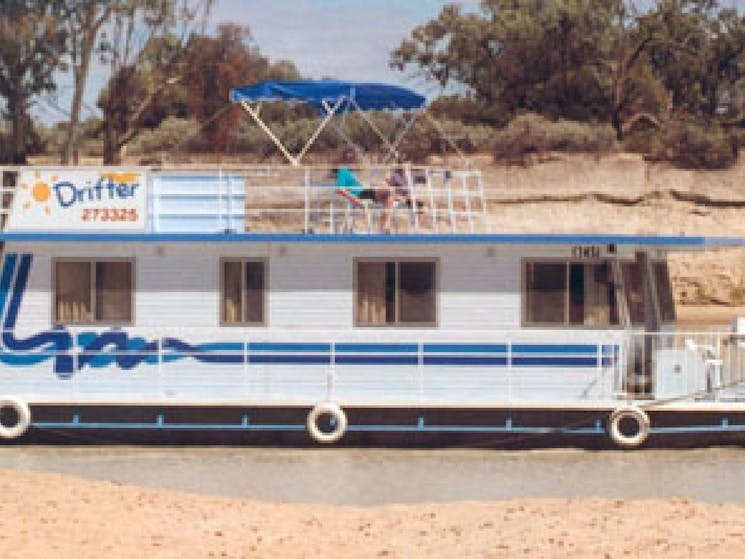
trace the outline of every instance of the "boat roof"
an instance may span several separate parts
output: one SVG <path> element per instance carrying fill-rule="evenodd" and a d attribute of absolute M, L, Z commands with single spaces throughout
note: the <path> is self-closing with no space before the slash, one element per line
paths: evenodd
<path fill-rule="evenodd" d="M 559 233 L 551 234 L 529 233 L 485 233 L 463 234 L 452 233 L 438 234 L 318 234 L 296 233 L 114 233 L 3 232 L 0 236 L 1 242 L 167 242 L 216 243 L 228 242 L 271 243 L 388 244 L 456 244 L 509 245 L 609 245 L 649 247 L 670 250 L 686 250 L 745 247 L 745 237 L 640 235 L 620 234 L 579 234 Z"/>
<path fill-rule="evenodd" d="M 249 86 L 231 88 L 230 97 L 231 102 L 254 101 L 271 101 L 302 102 L 310 104 L 319 114 L 326 114 L 324 103 L 334 105 L 340 101 L 349 101 L 336 112 L 344 112 L 354 110 L 408 110 L 421 109 L 426 103 L 425 97 L 407 88 L 401 86 L 377 83 L 330 80 L 292 80 L 288 81 L 265 81 Z"/>

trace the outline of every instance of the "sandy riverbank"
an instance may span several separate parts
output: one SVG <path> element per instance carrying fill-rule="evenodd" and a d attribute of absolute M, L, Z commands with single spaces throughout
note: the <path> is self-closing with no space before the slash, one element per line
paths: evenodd
<path fill-rule="evenodd" d="M 152 490 L 52 474 L 0 471 L 0 550 L 4 558 L 68 557 L 85 558 L 111 557 L 199 558 L 210 557 L 549 557 L 705 557 L 709 558 L 740 557 L 745 546 L 745 506 L 700 504 L 684 500 L 634 501 L 601 499 L 537 500 L 428 505 L 400 505 L 363 508 L 265 503 L 160 490 Z"/>

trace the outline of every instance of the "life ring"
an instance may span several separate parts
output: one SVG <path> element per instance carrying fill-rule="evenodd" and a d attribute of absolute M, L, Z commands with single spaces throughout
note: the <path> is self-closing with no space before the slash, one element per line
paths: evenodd
<path fill-rule="evenodd" d="M 309 413 L 307 419 L 307 428 L 309 433 L 314 440 L 319 443 L 328 444 L 336 442 L 342 438 L 346 431 L 348 423 L 346 415 L 339 405 L 331 402 L 324 402 L 316 405 Z M 319 419 L 323 416 L 330 416 L 332 428 L 330 431 L 322 429 L 319 425 Z"/>
<path fill-rule="evenodd" d="M 10 408 L 15 415 L 15 423 L 12 425 L 7 425 L 0 421 L 0 438 L 8 440 L 19 438 L 27 431 L 31 423 L 31 413 L 28 404 L 21 400 L 10 397 L 0 398 L 0 412 Z"/>
<path fill-rule="evenodd" d="M 612 441 L 617 445 L 624 448 L 634 448 L 639 446 L 644 443 L 649 434 L 650 422 L 648 415 L 642 410 L 635 406 L 628 406 L 619 408 L 613 411 L 609 419 L 609 435 Z M 632 433 L 628 434 L 622 427 L 622 422 L 627 427 L 630 422 L 633 426 Z"/>

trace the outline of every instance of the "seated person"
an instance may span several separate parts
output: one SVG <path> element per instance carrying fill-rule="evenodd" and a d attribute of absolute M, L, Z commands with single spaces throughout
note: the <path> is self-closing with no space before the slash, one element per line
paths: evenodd
<path fill-rule="evenodd" d="M 340 164 L 335 170 L 337 191 L 338 194 L 356 205 L 361 205 L 362 201 L 366 199 L 380 203 L 383 207 L 381 219 L 381 232 L 390 233 L 391 212 L 394 200 L 389 183 L 385 181 L 375 188 L 366 188 L 349 168 L 348 165 L 353 165 L 356 161 L 354 150 L 348 149 L 343 152 Z"/>
<path fill-rule="evenodd" d="M 395 167 L 390 173 L 387 179 L 387 183 L 392 190 L 394 201 L 400 201 L 410 208 L 413 208 L 413 197 L 412 188 L 407 179 L 404 169 L 400 167 Z M 423 206 L 423 202 L 417 199 L 416 204 L 417 211 L 421 213 Z"/>

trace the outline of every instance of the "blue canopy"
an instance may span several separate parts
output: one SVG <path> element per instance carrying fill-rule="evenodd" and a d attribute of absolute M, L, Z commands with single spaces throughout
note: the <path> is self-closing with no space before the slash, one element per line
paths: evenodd
<path fill-rule="evenodd" d="M 311 105 L 320 114 L 325 114 L 324 102 L 332 106 L 341 101 L 337 113 L 356 110 L 407 110 L 423 108 L 425 101 L 424 97 L 406 88 L 393 85 L 325 80 L 320 81 L 303 80 L 301 81 L 266 81 L 250 86 L 233 88 L 230 94 L 231 102 L 252 101 L 269 101 L 276 100 L 305 102 Z"/>

